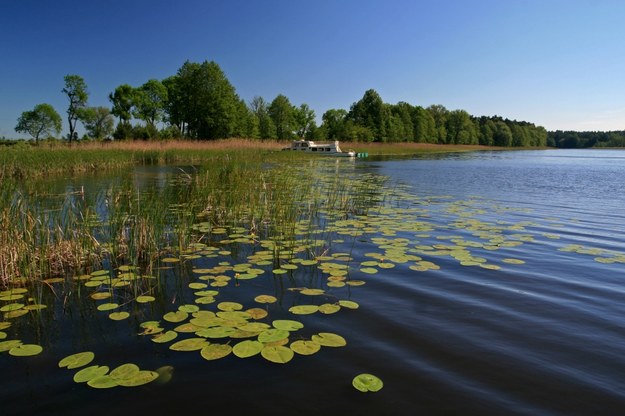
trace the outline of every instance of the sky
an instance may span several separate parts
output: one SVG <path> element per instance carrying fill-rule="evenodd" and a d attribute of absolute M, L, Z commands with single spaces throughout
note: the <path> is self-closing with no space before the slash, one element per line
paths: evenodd
<path fill-rule="evenodd" d="M 80 74 L 88 85 L 90 106 L 110 106 L 107 95 L 122 83 L 139 86 L 150 79 L 162 79 L 175 74 L 186 60 L 194 62 L 216 61 L 246 103 L 258 95 L 269 101 L 283 93 L 295 106 L 306 103 L 315 111 L 318 121 L 329 108 L 349 109 L 369 89 L 375 89 L 386 103 L 404 102 L 425 107 L 438 103 L 450 110 L 463 109 L 475 116 L 497 116 L 541 125 L 550 130 L 604 131 L 625 129 L 625 0 L 607 0 L 267 0 L 0 0 L 0 137 L 21 137 L 13 130 L 21 113 L 40 103 L 50 103 L 64 119 L 63 134 L 67 134 L 67 98 L 62 92 L 65 74 Z"/>

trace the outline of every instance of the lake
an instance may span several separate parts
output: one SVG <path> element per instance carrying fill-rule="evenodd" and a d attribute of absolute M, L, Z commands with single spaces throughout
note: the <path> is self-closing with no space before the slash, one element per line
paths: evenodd
<path fill-rule="evenodd" d="M 409 158 L 391 158 L 326 161 L 319 168 L 332 177 L 385 183 L 369 190 L 371 198 L 348 216 L 333 218 L 333 213 L 320 211 L 315 230 L 302 230 L 327 242 L 297 253 L 298 261 L 259 260 L 271 246 L 244 242 L 244 230 L 229 230 L 193 250 L 187 250 L 183 261 L 164 265 L 151 303 L 120 302 L 131 318 L 114 322 L 98 306 L 105 302 L 88 297 L 95 289 L 78 284 L 70 290 L 46 284 L 39 294 L 49 308 L 10 320 L 14 324 L 3 330 L 8 338 L 43 345 L 44 352 L 33 357 L 16 357 L 0 352 L 0 371 L 4 378 L 0 395 L 3 415 L 33 414 L 198 413 L 429 415 L 450 414 L 588 415 L 625 413 L 625 398 L 625 150 L 540 150 L 461 153 Z M 295 320 L 304 326 L 290 334 L 289 341 L 306 340 L 319 333 L 338 333 L 348 344 L 340 347 L 324 346 L 314 355 L 296 355 L 286 364 L 272 363 L 258 355 L 243 359 L 233 355 L 208 361 L 197 351 L 172 351 L 166 343 L 155 342 L 142 323 L 156 320 L 168 331 L 180 324 L 162 318 L 182 306 L 197 305 L 203 310 L 233 312 L 221 300 L 263 310 L 269 315 L 256 321 L 270 324 L 276 320 Z M 76 371 L 58 367 L 59 359 L 83 351 L 94 351 L 96 364 L 114 367 L 131 362 L 146 370 L 173 366 L 172 380 L 130 388 L 93 389 L 72 379 Z M 136 186 L 182 186 L 171 179 L 181 171 L 177 168 L 143 167 L 133 173 Z M 363 393 L 352 387 L 352 378 L 361 373 L 375 374 L 385 385 L 380 391 Z M 54 182 L 59 189 L 96 188 L 116 179 L 90 177 Z M 217 303 L 201 304 L 193 290 L 217 290 Z M 308 314 L 293 313 L 299 305 L 339 305 Z M 239 343 L 232 330 L 226 335 L 205 336 L 213 343 Z M 247 281 L 249 265 L 236 274 L 236 264 L 256 262 L 260 273 Z M 255 301 L 261 293 L 278 299 L 274 304 Z M 195 336 L 180 330 L 177 340 Z M 217 285 L 214 274 L 228 277 Z M 314 251 L 319 260 L 305 263 Z M 71 301 L 82 293 L 80 305 Z"/>

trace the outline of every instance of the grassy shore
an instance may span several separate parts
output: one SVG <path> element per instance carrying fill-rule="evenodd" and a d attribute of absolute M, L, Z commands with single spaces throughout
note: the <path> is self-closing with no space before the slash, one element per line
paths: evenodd
<path fill-rule="evenodd" d="M 229 139 L 210 141 L 159 141 L 155 142 L 139 141 L 82 143 L 70 146 L 63 144 L 53 145 L 6 147 L 0 153 L 0 179 L 22 179 L 60 174 L 110 170 L 123 168 L 134 165 L 168 163 L 202 164 L 210 162 L 215 156 L 231 153 L 286 157 L 278 151 L 289 144 L 285 142 L 242 139 Z M 429 153 L 456 152 L 496 149 L 491 147 L 459 145 L 445 145 L 414 143 L 357 143 L 343 142 L 342 147 L 371 155 L 405 155 Z M 292 154 L 288 157 L 296 157 Z"/>

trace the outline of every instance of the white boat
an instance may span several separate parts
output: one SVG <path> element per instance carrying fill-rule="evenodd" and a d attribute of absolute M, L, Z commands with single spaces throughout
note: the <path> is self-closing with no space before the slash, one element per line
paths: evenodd
<path fill-rule="evenodd" d="M 346 152 L 342 151 L 339 146 L 339 141 L 335 141 L 332 143 L 316 143 L 313 141 L 301 140 L 297 140 L 292 142 L 290 147 L 283 148 L 282 150 L 286 150 L 310 152 L 317 154 L 338 157 L 356 157 L 356 152 L 351 150 Z"/>

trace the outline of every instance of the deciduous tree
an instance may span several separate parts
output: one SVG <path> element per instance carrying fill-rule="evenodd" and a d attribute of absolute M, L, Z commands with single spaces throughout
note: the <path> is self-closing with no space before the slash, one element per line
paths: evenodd
<path fill-rule="evenodd" d="M 82 77 L 78 75 L 66 75 L 64 78 L 65 86 L 61 91 L 66 94 L 69 100 L 69 105 L 67 110 L 69 129 L 68 139 L 70 143 L 74 139 L 76 126 L 79 116 L 81 110 L 87 106 L 88 94 L 87 85 Z"/>
<path fill-rule="evenodd" d="M 27 133 L 32 136 L 37 143 L 41 137 L 51 135 L 52 133 L 59 134 L 62 127 L 62 118 L 50 104 L 43 103 L 35 106 L 33 110 L 24 112 L 19 116 L 15 131 L 19 133 Z"/>

